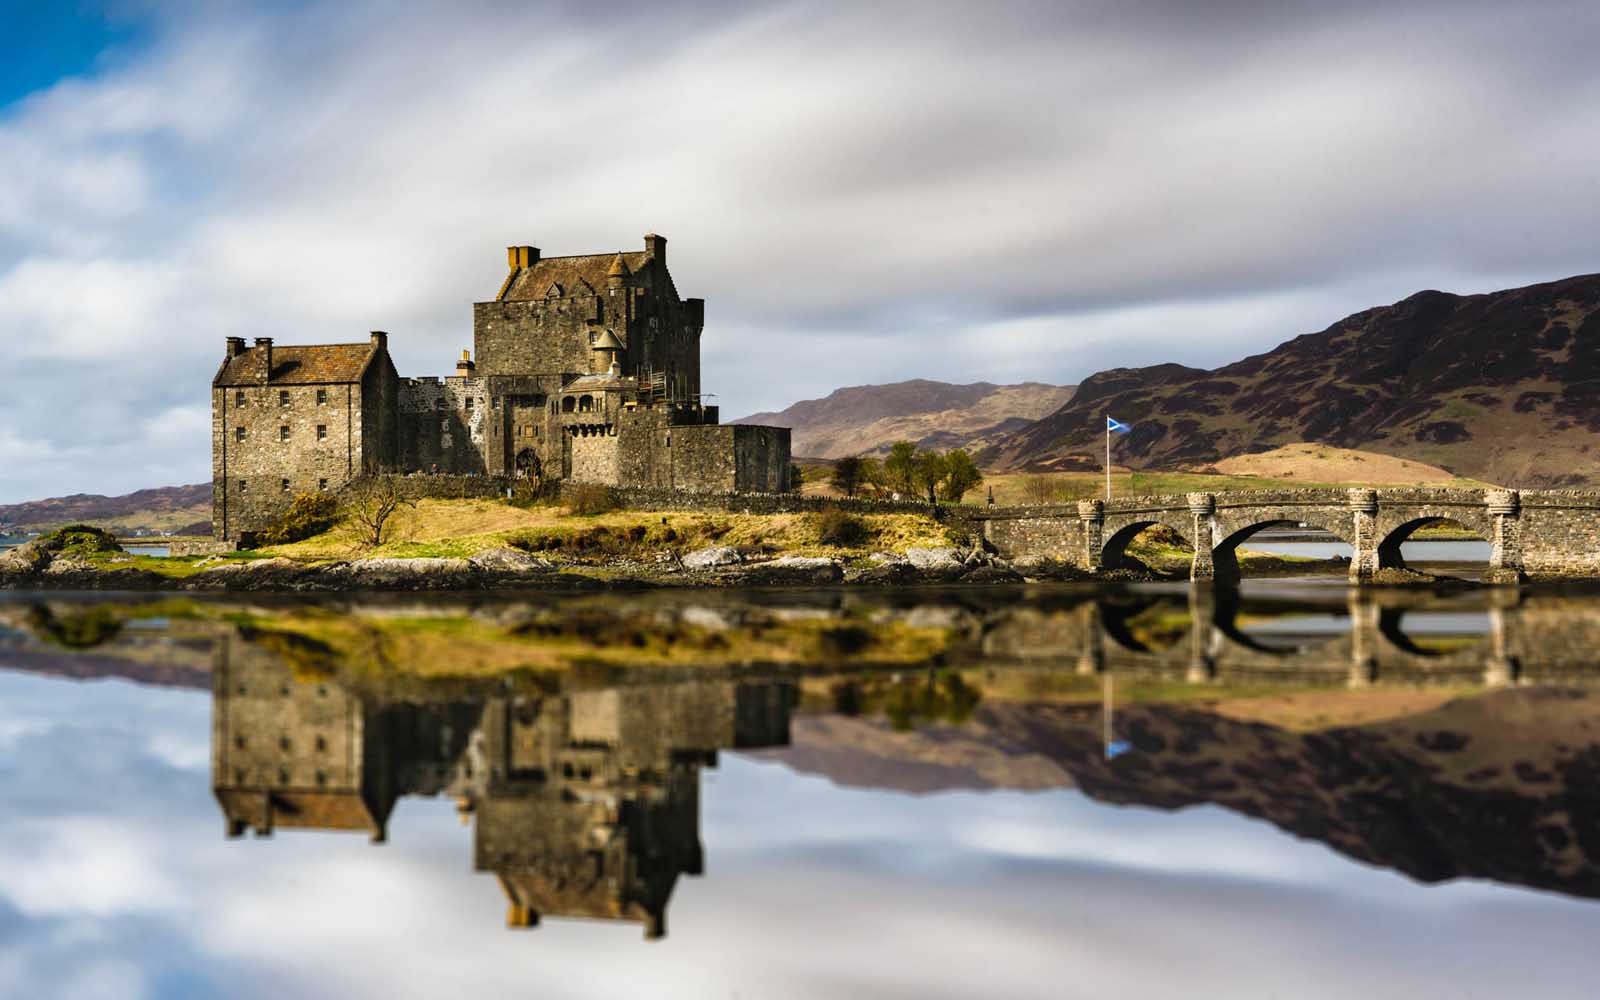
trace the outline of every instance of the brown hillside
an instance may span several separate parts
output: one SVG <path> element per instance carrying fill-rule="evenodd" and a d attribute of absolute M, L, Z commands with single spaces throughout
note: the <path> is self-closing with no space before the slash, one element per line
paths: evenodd
<path fill-rule="evenodd" d="M 105 526 L 110 530 L 131 531 L 141 528 L 152 531 L 164 530 L 173 531 L 198 527 L 210 533 L 211 487 L 209 483 L 146 489 L 115 497 L 87 494 L 80 494 L 0 506 L 0 531 L 41 531 L 71 523 L 85 522 Z"/>
<path fill-rule="evenodd" d="M 1117 461 L 1144 468 L 1192 467 L 1301 441 L 1383 452 L 1442 468 L 1456 475 L 1511 485 L 1542 486 L 1587 483 L 1600 477 L 1593 450 L 1600 427 L 1600 274 L 1467 297 L 1430 290 L 1347 318 L 1319 333 L 1298 337 L 1270 351 L 1209 372 L 1175 365 L 1105 371 L 1086 380 L 1067 404 L 1041 421 L 1005 436 L 978 457 L 997 470 L 1071 468 L 1092 461 L 1102 446 L 1103 418 L 1108 413 L 1134 427 L 1117 442 Z"/>
<path fill-rule="evenodd" d="M 1074 387 L 1029 383 L 1005 386 L 986 383 L 959 385 L 927 380 L 913 380 L 899 383 L 841 388 L 823 399 L 801 401 L 782 411 L 753 414 L 734 423 L 774 424 L 793 428 L 792 451 L 797 457 L 832 458 L 885 450 L 896 440 L 909 440 L 926 447 L 981 447 L 1005 433 L 1024 427 L 1057 409 L 1070 398 Z"/>

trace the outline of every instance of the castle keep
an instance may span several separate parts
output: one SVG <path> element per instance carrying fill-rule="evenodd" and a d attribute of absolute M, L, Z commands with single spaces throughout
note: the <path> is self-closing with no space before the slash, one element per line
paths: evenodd
<path fill-rule="evenodd" d="M 400 378 L 389 357 L 386 333 L 374 332 L 367 343 L 293 346 L 229 337 L 224 361 L 213 381 L 213 533 L 232 540 L 269 524 L 298 493 L 334 490 L 362 474 L 422 472 L 674 489 L 696 493 L 783 492 L 789 489 L 790 433 L 787 428 L 720 424 L 717 407 L 706 405 L 701 386 L 699 339 L 704 325 L 704 300 L 680 299 L 666 263 L 666 239 L 650 233 L 642 251 L 545 258 L 535 246 L 508 247 L 508 273 L 494 298 L 473 306 L 473 350 L 464 352 L 451 377 Z"/>

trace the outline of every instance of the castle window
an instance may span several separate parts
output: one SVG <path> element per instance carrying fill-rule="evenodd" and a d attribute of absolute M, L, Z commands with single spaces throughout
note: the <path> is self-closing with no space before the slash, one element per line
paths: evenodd
<path fill-rule="evenodd" d="M 236 390 L 235 401 L 236 406 L 242 406 L 246 405 L 246 394 L 244 390 Z"/>
<path fill-rule="evenodd" d="M 318 440 L 325 440 L 327 436 L 327 429 L 326 425 L 317 425 L 316 434 Z"/>
<path fill-rule="evenodd" d="M 288 441 L 290 436 L 290 429 L 288 425 L 280 425 L 280 441 Z"/>
<path fill-rule="evenodd" d="M 470 412 L 474 409 L 475 399 L 469 396 L 465 400 L 465 409 Z"/>
<path fill-rule="evenodd" d="M 561 412 L 566 413 L 574 412 L 576 408 L 576 399 L 570 396 L 562 397 L 561 406 Z"/>
<path fill-rule="evenodd" d="M 238 491 L 242 494 L 246 492 L 248 481 L 244 479 L 240 479 L 238 482 Z"/>
<path fill-rule="evenodd" d="M 291 487 L 291 480 L 285 478 L 281 480 L 281 490 L 286 493 L 290 491 Z"/>
<path fill-rule="evenodd" d="M 598 336 L 596 332 L 592 331 L 588 333 L 588 343 L 592 346 L 597 342 Z"/>
<path fill-rule="evenodd" d="M 436 409 L 441 411 L 446 409 L 446 401 L 442 396 L 436 400 Z"/>
<path fill-rule="evenodd" d="M 289 406 L 290 400 L 290 394 L 288 390 L 279 390 L 279 407 L 285 407 Z"/>
<path fill-rule="evenodd" d="M 500 407 L 500 396 L 491 396 L 491 408 L 497 411 Z"/>
<path fill-rule="evenodd" d="M 318 487 L 319 491 L 327 491 L 329 481 L 325 478 L 318 479 Z"/>
<path fill-rule="evenodd" d="M 235 440 L 241 442 L 246 439 L 246 428 L 242 426 L 235 427 Z"/>
<path fill-rule="evenodd" d="M 590 395 L 583 395 L 579 400 L 579 404 L 578 408 L 580 412 L 591 412 L 594 408 L 594 398 Z"/>
<path fill-rule="evenodd" d="M 316 389 L 316 402 L 318 406 L 327 404 L 327 391 L 324 389 Z"/>

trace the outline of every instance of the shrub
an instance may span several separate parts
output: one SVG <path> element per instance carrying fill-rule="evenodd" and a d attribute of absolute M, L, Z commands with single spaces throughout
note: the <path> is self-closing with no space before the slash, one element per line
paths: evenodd
<path fill-rule="evenodd" d="M 868 540 L 870 533 L 865 523 L 861 518 L 834 507 L 830 507 L 815 515 L 817 533 L 820 542 L 824 544 L 851 547 L 862 545 Z"/>
<path fill-rule="evenodd" d="M 121 552 L 122 548 L 113 535 L 97 527 L 83 524 L 74 524 L 59 528 L 43 538 L 44 547 L 56 552 L 76 554 L 89 554 L 103 552 Z"/>
<path fill-rule="evenodd" d="M 606 485 L 584 483 L 572 486 L 566 493 L 567 504 L 571 514 L 584 516 L 603 514 L 619 509 L 612 491 Z"/>
<path fill-rule="evenodd" d="M 266 528 L 256 534 L 257 545 L 277 545 L 295 542 L 320 534 L 333 526 L 338 517 L 338 502 L 332 494 L 320 493 L 302 493 L 296 496 L 287 511 Z"/>

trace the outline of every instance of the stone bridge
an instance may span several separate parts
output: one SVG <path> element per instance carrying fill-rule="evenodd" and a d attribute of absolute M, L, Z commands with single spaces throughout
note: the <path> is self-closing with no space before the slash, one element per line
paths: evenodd
<path fill-rule="evenodd" d="M 1350 579 L 1357 582 L 1374 580 L 1384 569 L 1404 569 L 1401 546 L 1418 528 L 1452 522 L 1491 544 L 1488 581 L 1501 582 L 1546 578 L 1600 577 L 1600 492 L 1487 490 L 1415 488 L 1383 489 L 1358 488 L 1204 493 L 1081 501 L 1072 507 L 994 508 L 974 514 L 989 545 L 1006 558 L 1052 558 L 1092 571 L 1124 566 L 1126 546 L 1145 528 L 1162 524 L 1184 538 L 1194 550 L 1191 579 L 1235 582 L 1241 575 L 1236 551 L 1248 538 L 1269 527 L 1316 527 L 1351 546 Z"/>
<path fill-rule="evenodd" d="M 1054 607 L 1025 604 L 987 620 L 974 663 L 987 669 L 1028 668 L 1047 672 L 1112 673 L 1137 679 L 1204 684 L 1327 687 L 1364 687 L 1381 681 L 1411 687 L 1537 684 L 1600 687 L 1600 671 L 1592 652 L 1600 642 L 1600 616 L 1594 615 L 1592 599 L 1550 596 L 1528 600 L 1519 589 L 1495 590 L 1485 607 L 1486 631 L 1441 648 L 1412 639 L 1407 630 L 1407 615 L 1418 612 L 1472 610 L 1448 602 L 1418 604 L 1415 592 L 1350 589 L 1343 612 L 1345 626 L 1323 637 L 1286 645 L 1270 645 L 1252 637 L 1243 624 L 1239 602 L 1209 587 L 1191 587 L 1186 606 L 1156 603 L 1125 605 L 1096 598 Z M 1133 615 L 1162 608 L 1184 620 L 1181 631 L 1153 644 L 1128 626 Z M 1335 614 L 1334 607 L 1310 608 L 1286 602 L 1280 610 L 1314 617 Z M 1252 602 L 1252 614 L 1271 609 L 1260 602 Z"/>

